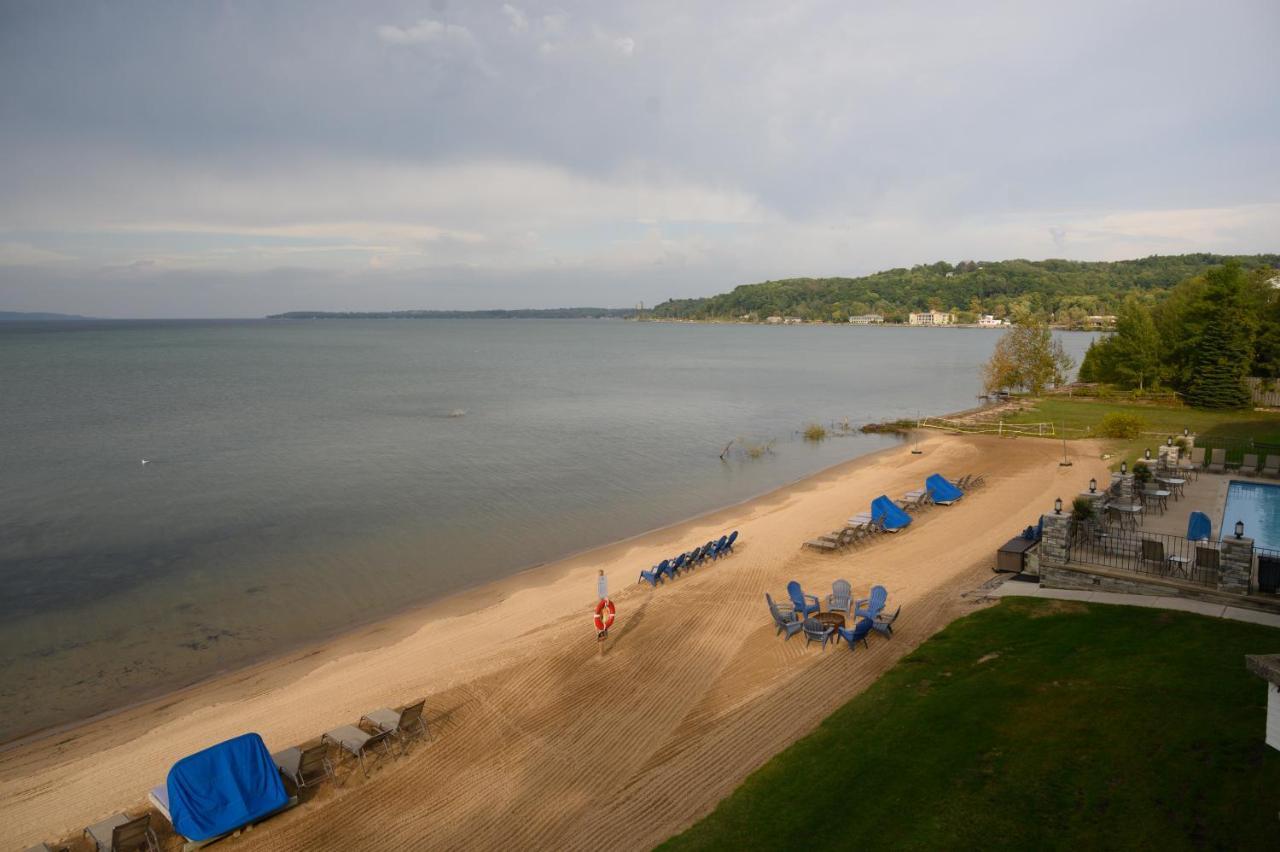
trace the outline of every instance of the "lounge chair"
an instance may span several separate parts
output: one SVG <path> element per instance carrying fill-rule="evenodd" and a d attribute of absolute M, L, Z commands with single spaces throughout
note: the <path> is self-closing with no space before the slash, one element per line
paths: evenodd
<path fill-rule="evenodd" d="M 805 618 L 802 624 L 803 633 L 806 637 L 806 646 L 811 642 L 817 641 L 821 643 L 823 651 L 828 641 L 834 636 L 835 628 L 824 624 L 813 618 Z"/>
<path fill-rule="evenodd" d="M 930 493 L 930 502 L 936 505 L 950 506 L 963 497 L 963 489 L 945 479 L 941 474 L 935 473 L 926 479 L 925 484 Z"/>
<path fill-rule="evenodd" d="M 424 718 L 425 699 L 414 704 L 408 705 L 398 712 L 385 707 L 371 712 L 362 717 L 361 723 L 366 723 L 382 733 L 389 733 L 400 742 L 402 754 L 406 753 L 408 740 L 420 736 L 425 736 L 430 740 L 430 734 Z"/>
<path fill-rule="evenodd" d="M 788 583 L 787 588 L 788 595 L 794 610 L 802 618 L 806 618 L 810 613 L 819 612 L 821 608 L 818 598 L 814 595 L 805 595 L 799 583 L 793 580 Z"/>
<path fill-rule="evenodd" d="M 1225 449 L 1221 448 L 1216 448 L 1211 450 L 1210 461 L 1208 468 L 1209 472 L 1216 473 L 1225 473 Z"/>
<path fill-rule="evenodd" d="M 150 812 L 136 818 L 131 818 L 122 813 L 115 814 L 107 819 L 86 828 L 83 833 L 95 844 L 94 848 L 100 852 L 135 852 L 140 849 L 149 852 L 159 852 L 160 847 L 154 831 L 150 825 Z"/>
<path fill-rule="evenodd" d="M 883 611 L 875 617 L 871 624 L 871 628 L 887 636 L 892 636 L 892 626 L 899 616 L 901 609 L 900 605 L 892 615 L 887 615 Z"/>
<path fill-rule="evenodd" d="M 836 643 L 842 638 L 847 642 L 851 650 L 856 650 L 855 645 L 859 641 L 869 648 L 867 638 L 873 627 L 872 621 L 867 618 L 860 618 L 853 628 L 841 627 L 836 629 Z"/>
<path fill-rule="evenodd" d="M 791 609 L 784 610 L 777 605 L 769 594 L 764 593 L 777 629 L 775 635 L 786 631 L 786 638 L 788 639 L 803 628 L 803 622 Z"/>
<path fill-rule="evenodd" d="M 855 602 L 854 616 L 863 617 L 870 619 L 876 618 L 883 610 L 887 602 L 887 590 L 881 584 L 872 587 L 869 599 L 860 599 Z"/>
<path fill-rule="evenodd" d="M 850 581 L 839 579 L 832 584 L 833 593 L 827 596 L 827 610 L 832 611 L 838 611 L 847 614 L 852 610 L 852 591 Z"/>
<path fill-rule="evenodd" d="M 1220 572 L 1220 552 L 1216 547 L 1197 546 L 1195 549 L 1195 568 L 1202 571 L 1216 572 Z"/>
<path fill-rule="evenodd" d="M 271 755 L 272 759 L 280 773 L 290 780 L 298 790 L 303 789 L 325 779 L 334 780 L 333 770 L 327 756 L 327 747 L 323 742 L 305 749 L 294 746 Z"/>
<path fill-rule="evenodd" d="M 1211 536 L 1212 530 L 1211 521 L 1207 515 L 1201 512 L 1196 511 L 1192 511 L 1189 516 L 1186 538 L 1192 541 L 1207 541 Z"/>
<path fill-rule="evenodd" d="M 1261 474 L 1265 476 L 1280 477 L 1280 456 L 1272 455 L 1267 455 L 1265 459 Z"/>
<path fill-rule="evenodd" d="M 1258 454 L 1244 454 L 1242 463 L 1239 469 L 1241 473 L 1256 474 L 1258 470 Z"/>
<path fill-rule="evenodd" d="M 368 777 L 368 769 L 365 759 L 365 753 L 381 744 L 384 755 L 391 755 L 388 741 L 393 732 L 381 731 L 377 733 L 370 733 L 354 725 L 344 725 L 322 734 L 322 740 L 336 746 L 340 753 L 345 752 L 358 759 L 363 774 Z"/>
<path fill-rule="evenodd" d="M 651 570 L 641 570 L 637 583 L 644 581 L 654 586 L 663 581 L 667 575 L 669 567 L 669 560 L 664 560 Z"/>

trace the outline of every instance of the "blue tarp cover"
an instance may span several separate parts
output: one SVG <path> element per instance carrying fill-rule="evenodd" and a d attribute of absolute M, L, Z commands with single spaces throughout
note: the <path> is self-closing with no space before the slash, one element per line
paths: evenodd
<path fill-rule="evenodd" d="M 1190 512 L 1186 538 L 1193 541 L 1207 540 L 1211 534 L 1211 521 L 1207 515 L 1197 511 Z"/>
<path fill-rule="evenodd" d="M 883 520 L 886 529 L 893 530 L 903 528 L 910 524 L 911 520 L 910 516 L 893 502 L 888 496 L 883 495 L 874 499 L 871 505 L 871 516 L 874 523 Z"/>
<path fill-rule="evenodd" d="M 221 836 L 285 806 L 288 800 L 281 778 L 265 745 L 257 733 L 247 733 L 179 760 L 170 770 L 167 780 L 170 817 L 176 831 L 190 840 L 201 841 Z"/>
<path fill-rule="evenodd" d="M 951 502 L 959 499 L 963 496 L 963 492 L 939 473 L 935 473 L 927 478 L 925 482 L 925 487 L 932 492 L 932 498 L 934 502 Z"/>

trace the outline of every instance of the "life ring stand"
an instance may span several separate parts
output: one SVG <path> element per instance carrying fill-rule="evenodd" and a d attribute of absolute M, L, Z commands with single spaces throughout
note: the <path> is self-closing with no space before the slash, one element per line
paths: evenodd
<path fill-rule="evenodd" d="M 602 633 L 612 626 L 615 620 L 616 608 L 612 600 L 605 598 L 599 600 L 594 612 L 594 624 L 598 633 Z"/>

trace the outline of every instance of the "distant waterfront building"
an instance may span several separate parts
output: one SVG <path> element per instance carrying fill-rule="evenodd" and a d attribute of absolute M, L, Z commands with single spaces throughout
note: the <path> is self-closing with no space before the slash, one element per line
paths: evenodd
<path fill-rule="evenodd" d="M 953 324 L 955 321 L 955 316 L 949 313 L 937 311 L 925 311 L 927 312 L 909 313 L 909 324 L 915 326 L 940 326 Z"/>
<path fill-rule="evenodd" d="M 805 322 L 802 318 L 796 317 L 785 317 L 782 323 L 788 325 L 801 324 Z"/>
<path fill-rule="evenodd" d="M 861 325 L 881 324 L 885 321 L 883 315 L 872 313 L 868 314 L 858 315 L 849 317 L 848 322 L 852 324 Z"/>
<path fill-rule="evenodd" d="M 1086 324 L 1092 328 L 1110 328 L 1115 326 L 1117 318 L 1115 315 L 1100 315 L 1096 316 L 1088 316 Z"/>
<path fill-rule="evenodd" d="M 998 319 L 992 315 L 981 315 L 978 321 L 978 325 L 981 327 L 999 327 L 1005 324 L 1002 320 Z"/>
<path fill-rule="evenodd" d="M 783 317 L 774 315 L 776 316 L 770 316 L 766 318 L 765 322 L 769 324 L 783 324 Z"/>

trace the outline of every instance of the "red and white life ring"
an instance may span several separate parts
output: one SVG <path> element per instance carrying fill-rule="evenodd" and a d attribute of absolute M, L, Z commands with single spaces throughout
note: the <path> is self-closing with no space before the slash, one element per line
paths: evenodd
<path fill-rule="evenodd" d="M 606 630 L 614 624 L 616 609 L 615 605 L 610 599 L 602 598 L 599 601 L 595 609 L 594 620 L 595 627 L 598 632 Z"/>

